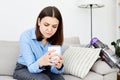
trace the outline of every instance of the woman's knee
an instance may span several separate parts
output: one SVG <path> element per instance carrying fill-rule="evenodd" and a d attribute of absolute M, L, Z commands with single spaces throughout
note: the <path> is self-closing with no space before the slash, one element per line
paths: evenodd
<path fill-rule="evenodd" d="M 45 74 L 44 73 L 36 74 L 29 73 L 29 72 L 25 70 L 21 72 L 21 70 L 19 70 L 15 71 L 15 73 L 13 74 L 13 78 L 14 78 L 18 80 L 50 80 L 50 78 Z"/>

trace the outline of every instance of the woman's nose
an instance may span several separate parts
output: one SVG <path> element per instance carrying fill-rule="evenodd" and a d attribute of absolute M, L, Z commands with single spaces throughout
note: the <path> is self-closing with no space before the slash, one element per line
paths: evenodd
<path fill-rule="evenodd" d="M 48 31 L 52 31 L 52 27 L 50 27 L 49 26 Z"/>

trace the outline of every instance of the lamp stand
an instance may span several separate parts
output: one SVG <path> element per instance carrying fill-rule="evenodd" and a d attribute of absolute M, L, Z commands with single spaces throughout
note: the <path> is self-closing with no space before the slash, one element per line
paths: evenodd
<path fill-rule="evenodd" d="M 91 40 L 93 35 L 92 31 L 93 33 L 92 26 L 92 8 L 93 4 L 90 4 L 90 11 L 91 17 L 90 15 L 91 27 Z"/>
<path fill-rule="evenodd" d="M 93 32 L 92 21 L 92 9 L 95 8 L 100 8 L 104 7 L 104 5 L 95 3 L 90 3 L 86 4 L 82 4 L 77 7 L 84 8 L 89 8 L 90 10 L 90 29 L 91 27 L 90 32 L 90 38 L 91 40 L 93 36 Z M 91 47 L 90 43 L 88 46 Z"/>

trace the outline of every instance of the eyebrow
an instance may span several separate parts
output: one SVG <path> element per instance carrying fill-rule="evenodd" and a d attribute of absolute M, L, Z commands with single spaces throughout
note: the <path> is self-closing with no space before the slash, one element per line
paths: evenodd
<path fill-rule="evenodd" d="M 49 24 L 51 23 L 45 22 L 44 21 L 45 24 Z M 57 24 L 51 24 L 54 25 L 59 25 Z"/>

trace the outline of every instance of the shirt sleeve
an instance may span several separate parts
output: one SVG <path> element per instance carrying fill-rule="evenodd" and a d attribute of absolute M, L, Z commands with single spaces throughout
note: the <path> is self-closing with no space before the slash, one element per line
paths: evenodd
<path fill-rule="evenodd" d="M 44 68 L 40 69 L 39 67 L 38 60 L 36 60 L 31 47 L 30 42 L 30 37 L 29 36 L 24 34 L 25 35 L 21 35 L 20 42 L 20 52 L 26 65 L 28 68 L 29 72 L 34 73 L 39 73 L 44 70 Z"/>
<path fill-rule="evenodd" d="M 62 63 L 62 68 L 60 70 L 53 66 L 51 66 L 51 72 L 58 74 L 60 74 L 64 72 L 64 65 Z"/>

